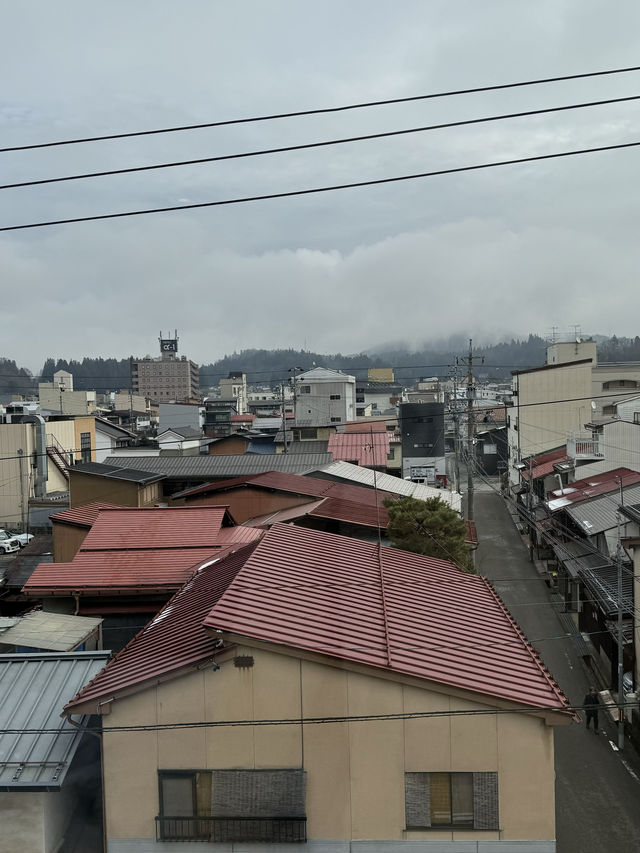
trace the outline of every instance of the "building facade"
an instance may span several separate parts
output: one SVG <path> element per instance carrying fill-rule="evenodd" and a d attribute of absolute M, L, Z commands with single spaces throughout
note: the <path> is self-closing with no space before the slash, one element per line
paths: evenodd
<path fill-rule="evenodd" d="M 321 367 L 316 367 L 297 376 L 295 392 L 295 425 L 317 427 L 348 422 L 355 419 L 356 413 L 355 394 L 356 382 L 355 377 L 333 370 Z"/>
<path fill-rule="evenodd" d="M 446 482 L 444 431 L 444 403 L 428 402 L 426 403 L 403 403 L 400 407 L 400 423 L 402 447 L 402 474 L 404 478 L 433 485 Z"/>
<path fill-rule="evenodd" d="M 177 334 L 172 338 L 159 337 L 160 356 L 155 358 L 147 357 L 140 359 L 130 358 L 131 380 L 132 394 L 147 397 L 156 402 L 186 402 L 199 400 L 199 367 L 184 356 L 178 356 L 178 340 Z"/>

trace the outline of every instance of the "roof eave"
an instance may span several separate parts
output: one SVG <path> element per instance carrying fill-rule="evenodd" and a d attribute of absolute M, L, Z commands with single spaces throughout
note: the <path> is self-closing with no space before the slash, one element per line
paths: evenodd
<path fill-rule="evenodd" d="M 580 720 L 579 716 L 569 708 L 564 709 L 544 708 L 537 706 L 530 706 L 525 703 L 461 688 L 441 682 L 406 674 L 398 670 L 360 663 L 344 658 L 335 657 L 297 647 L 259 640 L 249 636 L 221 630 L 205 625 L 205 629 L 211 636 L 222 640 L 225 648 L 229 645 L 248 646 L 337 668 L 401 683 L 442 694 L 487 705 L 500 711 L 511 711 L 528 714 L 543 719 L 546 725 L 567 725 Z"/>

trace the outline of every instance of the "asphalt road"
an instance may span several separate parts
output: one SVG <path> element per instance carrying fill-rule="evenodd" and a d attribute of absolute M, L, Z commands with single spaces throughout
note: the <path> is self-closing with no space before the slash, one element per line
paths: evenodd
<path fill-rule="evenodd" d="M 596 735 L 582 724 L 555 727 L 557 853 L 637 853 L 640 849 L 640 762 L 634 749 L 629 744 L 622 753 L 613 750 L 610 742 L 618 743 L 614 724 L 600 711 L 601 734 Z M 552 638 L 564 632 L 551 602 L 549 590 L 528 558 L 528 552 L 513 522 L 504 498 L 479 483 L 475 496 L 475 518 L 480 542 L 476 557 L 477 571 L 491 580 L 496 590 L 528 638 L 541 654 L 546 666 L 573 704 L 581 705 L 591 681 L 582 660 L 576 657 L 570 640 Z"/>

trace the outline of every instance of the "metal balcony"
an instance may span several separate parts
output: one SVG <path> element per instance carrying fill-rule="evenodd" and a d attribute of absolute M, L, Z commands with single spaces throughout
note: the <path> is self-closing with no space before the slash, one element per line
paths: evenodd
<path fill-rule="evenodd" d="M 572 436 L 567 439 L 567 456 L 576 461 L 588 462 L 601 460 L 605 458 L 604 451 L 597 436 L 588 435 L 590 436 Z"/>
<path fill-rule="evenodd" d="M 174 817 L 156 816 L 156 841 L 227 842 L 300 843 L 306 842 L 306 817 Z"/>

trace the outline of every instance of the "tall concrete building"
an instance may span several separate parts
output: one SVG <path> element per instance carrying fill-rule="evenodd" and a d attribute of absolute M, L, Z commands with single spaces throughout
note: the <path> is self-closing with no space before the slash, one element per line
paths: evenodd
<path fill-rule="evenodd" d="M 176 330 L 174 337 L 163 337 L 162 331 L 159 338 L 160 356 L 155 358 L 147 357 L 143 359 L 131 358 L 131 393 L 147 397 L 156 402 L 181 402 L 198 401 L 200 396 L 199 387 L 199 367 L 184 356 L 178 356 L 178 338 Z"/>

